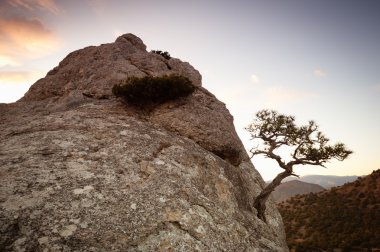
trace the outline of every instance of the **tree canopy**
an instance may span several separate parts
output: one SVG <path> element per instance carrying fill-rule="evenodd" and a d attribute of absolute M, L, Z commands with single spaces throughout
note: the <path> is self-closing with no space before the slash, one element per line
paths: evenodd
<path fill-rule="evenodd" d="M 265 220 L 264 211 L 265 213 L 265 203 L 271 193 L 281 182 L 285 178 L 292 175 L 298 176 L 293 171 L 293 166 L 298 165 L 315 165 L 325 167 L 325 163 L 334 158 L 343 162 L 353 151 L 347 149 L 343 143 L 337 143 L 333 145 L 329 145 L 329 139 L 320 132 L 317 125 L 314 121 L 309 121 L 307 125 L 297 126 L 295 122 L 295 117 L 281 114 L 273 110 L 262 110 L 257 112 L 255 120 L 246 128 L 251 136 L 251 140 L 260 140 L 261 142 L 255 147 L 250 150 L 252 157 L 256 155 L 263 155 L 268 158 L 275 160 L 284 171 L 276 176 L 272 182 L 264 188 L 260 195 L 256 199 L 254 205 L 258 212 L 258 217 Z M 287 161 L 276 152 L 280 148 L 285 146 L 290 147 L 291 151 L 290 156 L 290 161 Z"/>

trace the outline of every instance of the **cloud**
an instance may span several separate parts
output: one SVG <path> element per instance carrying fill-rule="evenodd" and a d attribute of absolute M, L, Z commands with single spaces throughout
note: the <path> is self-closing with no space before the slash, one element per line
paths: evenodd
<path fill-rule="evenodd" d="M 12 66 L 16 66 L 20 65 L 19 62 L 12 58 L 12 57 L 4 55 L 1 55 L 2 53 L 1 46 L 1 42 L 0 44 L 0 67 L 3 66 L 9 65 Z"/>
<path fill-rule="evenodd" d="M 14 102 L 21 98 L 28 90 L 30 88 L 30 84 L 20 84 L 16 85 L 12 84 L 1 84 L 0 87 L 0 103 L 9 103 Z"/>
<path fill-rule="evenodd" d="M 259 83 L 260 80 L 258 76 L 254 74 L 252 74 L 250 78 L 251 82 L 255 84 Z"/>
<path fill-rule="evenodd" d="M 303 100 L 310 99 L 318 97 L 318 94 L 316 93 L 300 90 L 281 87 L 282 86 L 276 86 L 268 88 L 265 92 L 265 95 L 267 106 L 272 106 L 281 104 L 288 103 L 298 102 Z"/>
<path fill-rule="evenodd" d="M 39 78 L 44 77 L 42 76 L 46 73 L 39 71 L 0 71 L 0 84 L 18 84 L 29 83 L 33 82 Z"/>
<path fill-rule="evenodd" d="M 41 10 L 48 11 L 52 13 L 57 15 L 61 13 L 62 9 L 58 6 L 54 0 L 8 0 L 8 4 L 14 7 L 21 7 L 26 9 L 29 11 Z"/>
<path fill-rule="evenodd" d="M 372 86 L 372 89 L 377 92 L 380 92 L 380 84 L 375 84 L 377 85 Z"/>
<path fill-rule="evenodd" d="M 319 69 L 315 69 L 313 72 L 314 76 L 318 77 L 319 78 L 325 77 L 327 74 L 326 72 L 318 68 Z"/>
<path fill-rule="evenodd" d="M 32 83 L 33 83 L 42 77 L 46 74 L 46 72 L 40 71 L 0 71 L 0 103 L 7 103 L 14 102 L 21 98 L 30 87 Z"/>
<path fill-rule="evenodd" d="M 105 12 L 103 11 L 105 10 L 112 5 L 112 1 L 104 0 L 87 0 L 86 2 L 98 16 L 104 16 Z"/>
<path fill-rule="evenodd" d="M 4 19 L 0 18 L 0 66 L 9 65 L 18 65 L 22 59 L 29 58 L 37 58 L 42 57 L 58 49 L 59 43 L 55 35 L 50 31 L 37 19 L 16 18 L 8 19 Z"/>

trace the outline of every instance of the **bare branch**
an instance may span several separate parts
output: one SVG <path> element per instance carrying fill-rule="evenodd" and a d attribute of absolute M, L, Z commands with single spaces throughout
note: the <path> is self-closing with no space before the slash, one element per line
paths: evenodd
<path fill-rule="evenodd" d="M 300 178 L 300 176 L 294 173 L 291 173 L 291 176 L 294 176 Z"/>
<path fill-rule="evenodd" d="M 286 165 L 281 159 L 281 157 L 273 153 L 273 149 L 272 151 L 271 149 L 267 151 L 261 150 L 250 150 L 252 157 L 256 155 L 262 154 L 263 155 L 269 158 L 276 160 L 280 167 L 284 169 L 286 169 Z"/>

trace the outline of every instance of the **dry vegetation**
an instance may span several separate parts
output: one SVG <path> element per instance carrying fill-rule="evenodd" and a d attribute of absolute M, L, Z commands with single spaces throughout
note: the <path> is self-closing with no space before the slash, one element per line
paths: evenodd
<path fill-rule="evenodd" d="M 288 246 L 296 251 L 333 251 L 333 249 L 340 249 L 343 251 L 372 251 L 369 249 L 380 248 L 380 170 L 376 170 L 370 175 L 339 187 L 333 188 L 331 190 L 294 197 L 283 203 L 279 204 L 279 208 L 283 218 L 286 230 Z"/>

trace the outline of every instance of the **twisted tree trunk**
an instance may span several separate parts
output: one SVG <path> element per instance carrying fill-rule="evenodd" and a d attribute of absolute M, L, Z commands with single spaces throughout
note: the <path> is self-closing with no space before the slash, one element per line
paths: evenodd
<path fill-rule="evenodd" d="M 275 189 L 278 185 L 280 185 L 282 180 L 287 177 L 293 174 L 291 168 L 290 170 L 286 170 L 283 172 L 277 175 L 272 182 L 265 187 L 262 191 L 256 198 L 253 205 L 257 210 L 257 216 L 266 223 L 265 214 L 266 206 L 265 204 L 270 195 Z"/>

